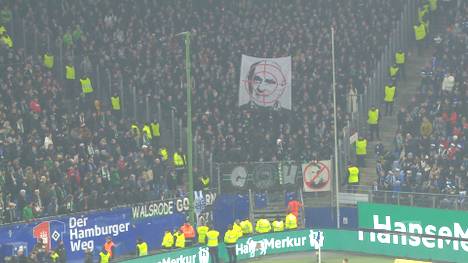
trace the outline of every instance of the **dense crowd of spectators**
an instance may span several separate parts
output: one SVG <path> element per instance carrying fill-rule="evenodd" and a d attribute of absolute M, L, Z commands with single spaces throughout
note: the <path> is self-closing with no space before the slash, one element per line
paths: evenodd
<path fill-rule="evenodd" d="M 467 145 L 468 125 L 468 3 L 462 1 L 459 14 L 449 26 L 446 32 L 433 42 L 434 52 L 432 60 L 422 71 L 422 81 L 417 93 L 406 108 L 401 108 L 398 114 L 398 128 L 394 141 L 395 149 L 393 153 L 384 158 L 377 164 L 377 171 L 379 175 L 378 187 L 381 189 L 397 191 L 455 194 L 459 195 L 458 202 L 464 201 L 468 184 L 468 149 Z"/>
<path fill-rule="evenodd" d="M 15 42 L 14 48 L 0 47 L 0 116 L 1 128 L 0 155 L 2 168 L 0 178 L 0 221 L 6 222 L 105 207 L 157 198 L 168 192 L 176 193 L 180 184 L 169 160 L 161 161 L 158 147 L 144 146 L 131 135 L 130 124 L 134 121 L 142 121 L 143 111 L 140 106 L 147 96 L 153 102 L 160 102 L 164 108 L 176 107 L 178 117 L 185 119 L 185 93 L 180 84 L 184 79 L 184 50 L 182 42 L 171 37 L 176 33 L 189 30 L 192 34 L 193 75 L 196 83 L 193 91 L 194 131 L 198 142 L 205 144 L 207 151 L 215 153 L 215 161 L 304 160 L 327 158 L 331 155 L 332 131 L 330 24 L 336 29 L 337 78 L 339 126 L 346 120 L 346 94 L 361 92 L 393 25 L 400 16 L 403 1 L 328 1 L 324 0 L 266 1 L 137 1 L 20 1 L 2 1 L 1 9 L 12 14 L 12 22 L 3 21 Z M 262 57 L 293 56 L 293 110 L 289 112 L 260 109 L 240 109 L 236 106 L 241 54 Z M 63 64 L 75 64 L 78 76 L 97 74 L 93 70 L 95 65 L 108 70 L 112 84 L 111 94 L 119 94 L 119 78 L 126 93 L 135 89 L 138 111 L 136 120 L 129 118 L 129 114 L 117 115 L 110 111 L 110 99 L 96 94 L 110 94 L 99 91 L 82 97 L 79 85 L 64 82 L 61 70 L 49 70 L 42 65 L 42 56 L 46 51 L 64 59 Z M 122 97 L 124 106 L 132 99 Z"/>

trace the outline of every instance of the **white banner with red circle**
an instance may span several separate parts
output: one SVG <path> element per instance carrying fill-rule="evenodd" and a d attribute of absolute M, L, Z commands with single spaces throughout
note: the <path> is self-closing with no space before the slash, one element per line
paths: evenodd
<path fill-rule="evenodd" d="M 324 160 L 318 161 L 310 162 L 306 164 L 302 164 L 302 172 L 303 176 L 304 192 L 316 192 L 329 191 L 331 190 L 332 172 L 330 164 L 331 164 L 331 160 Z"/>
<path fill-rule="evenodd" d="M 291 57 L 271 58 L 260 58 L 242 55 L 242 60 L 240 74 L 239 97 L 239 106 L 250 104 L 256 105 L 262 107 L 271 107 L 277 109 L 283 108 L 291 110 L 292 105 L 291 96 L 291 77 L 292 73 L 291 66 Z"/>

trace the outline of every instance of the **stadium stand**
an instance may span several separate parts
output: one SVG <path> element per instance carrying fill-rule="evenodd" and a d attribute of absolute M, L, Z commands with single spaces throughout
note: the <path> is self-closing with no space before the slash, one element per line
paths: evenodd
<path fill-rule="evenodd" d="M 178 118 L 185 118 L 185 91 L 180 85 L 183 79 L 183 49 L 170 37 L 174 34 L 189 29 L 193 35 L 195 89 L 193 102 L 195 131 L 198 140 L 222 162 L 232 161 L 309 160 L 331 155 L 332 135 L 329 131 L 332 126 L 330 39 L 328 24 L 333 24 L 337 32 L 336 38 L 338 94 L 338 126 L 347 119 L 346 96 L 350 93 L 360 93 L 366 85 L 366 81 L 383 44 L 388 40 L 388 32 L 399 14 L 402 1 L 290 1 L 197 1 L 197 5 L 183 1 L 143 1 L 136 6 L 134 1 L 4 1 L 0 7 L 2 23 L 13 42 L 5 41 L 0 50 L 1 134 L 0 152 L 2 163 L 0 213 L 2 222 L 6 222 L 107 207 L 159 198 L 168 193 L 175 195 L 183 191 L 183 180 L 177 176 L 170 162 L 158 156 L 160 147 L 140 147 L 145 144 L 130 129 L 132 123 L 144 123 L 142 101 L 147 97 L 160 102 L 165 108 L 176 107 Z M 269 112 L 237 108 L 238 67 L 241 54 L 263 57 L 293 56 L 294 106 L 292 112 Z M 122 79 L 126 94 L 135 86 L 137 106 L 136 119 L 112 111 L 111 96 L 119 91 L 114 80 L 110 92 L 84 90 L 78 81 L 90 78 L 89 86 L 97 82 L 96 65 L 108 69 L 112 80 Z M 59 56 L 76 70 L 75 81 L 69 81 L 63 69 L 57 69 Z M 130 99 L 122 98 L 122 105 L 130 106 Z"/>

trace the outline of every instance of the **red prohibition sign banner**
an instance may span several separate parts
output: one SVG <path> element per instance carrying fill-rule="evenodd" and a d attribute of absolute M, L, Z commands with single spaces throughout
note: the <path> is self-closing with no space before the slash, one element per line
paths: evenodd
<path fill-rule="evenodd" d="M 320 161 L 318 162 L 313 162 L 303 165 L 303 172 L 304 190 L 312 192 L 319 191 L 330 191 L 330 181 L 331 175 L 329 165 L 329 161 Z"/>

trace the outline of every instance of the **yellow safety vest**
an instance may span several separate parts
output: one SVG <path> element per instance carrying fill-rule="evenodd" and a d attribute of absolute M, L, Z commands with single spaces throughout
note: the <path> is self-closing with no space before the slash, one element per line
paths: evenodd
<path fill-rule="evenodd" d="M 392 77 L 396 76 L 399 70 L 399 68 L 397 67 L 391 66 L 389 69 L 389 73 L 391 77 Z"/>
<path fill-rule="evenodd" d="M 158 122 L 153 122 L 152 124 L 151 122 L 151 127 L 152 135 L 156 137 L 160 137 L 160 126 Z"/>
<path fill-rule="evenodd" d="M 110 253 L 103 253 L 102 250 L 99 254 L 100 258 L 100 263 L 108 263 L 110 259 Z"/>
<path fill-rule="evenodd" d="M 113 110 L 117 110 L 116 111 L 121 109 L 120 102 L 120 98 L 117 96 L 112 96 L 111 99 L 111 105 Z"/>
<path fill-rule="evenodd" d="M 6 31 L 5 27 L 0 25 L 0 35 L 4 35 L 2 34 L 6 32 Z"/>
<path fill-rule="evenodd" d="M 235 233 L 238 231 L 232 230 L 227 230 L 224 236 L 224 242 L 227 244 L 235 244 L 237 241 L 239 237 L 238 238 L 238 233 Z"/>
<path fill-rule="evenodd" d="M 203 244 L 207 243 L 206 242 L 206 235 L 209 230 L 210 229 L 206 226 L 199 226 L 198 228 L 197 226 L 198 242 L 198 243 Z"/>
<path fill-rule="evenodd" d="M 206 235 L 207 235 L 207 246 L 210 247 L 216 247 L 218 246 L 218 242 L 219 232 L 215 230 L 209 230 Z"/>
<path fill-rule="evenodd" d="M 168 152 L 166 148 L 162 148 L 159 150 L 159 154 L 162 156 L 162 160 L 168 160 Z"/>
<path fill-rule="evenodd" d="M 273 227 L 273 231 L 275 232 L 279 232 L 284 231 L 284 222 L 282 221 L 275 221 L 277 220 L 273 221 L 272 225 Z"/>
<path fill-rule="evenodd" d="M 236 234 L 237 233 L 238 238 L 241 238 L 243 235 L 242 229 L 239 224 L 234 223 L 233 226 L 233 230 Z"/>
<path fill-rule="evenodd" d="M 438 4 L 438 0 L 429 0 L 429 4 L 431 12 L 432 11 L 436 11 L 437 9 Z"/>
<path fill-rule="evenodd" d="M 423 23 L 419 23 L 421 24 L 417 26 L 416 25 L 414 26 L 415 38 L 417 41 L 424 40 L 426 36 L 426 32 L 425 25 Z"/>
<path fill-rule="evenodd" d="M 180 248 L 184 248 L 185 246 L 185 235 L 182 233 L 180 233 L 176 235 L 176 238 L 175 247 Z"/>
<path fill-rule="evenodd" d="M 54 252 L 51 253 L 50 257 L 52 262 L 57 262 L 58 258 L 59 258 L 59 254 L 58 253 L 54 251 Z"/>
<path fill-rule="evenodd" d="M 252 224 L 249 220 L 245 220 L 240 222 L 240 225 L 242 229 L 242 231 L 244 235 L 247 234 L 252 234 L 253 232 L 253 228 Z"/>
<path fill-rule="evenodd" d="M 386 87 L 385 85 L 385 94 L 384 101 L 387 102 L 392 102 L 394 101 L 395 91 L 396 90 L 395 86 L 391 86 L 387 85 Z"/>
<path fill-rule="evenodd" d="M 295 215 L 291 213 L 286 216 L 285 224 L 285 228 L 289 230 L 292 229 L 296 229 L 297 227 L 297 219 Z"/>
<path fill-rule="evenodd" d="M 140 130 L 138 126 L 139 125 L 133 124 L 131 126 L 131 131 L 132 131 L 134 136 L 139 136 L 140 134 Z"/>
<path fill-rule="evenodd" d="M 363 140 L 358 139 L 356 142 L 356 154 L 359 155 L 366 155 L 367 153 L 367 140 L 365 139 L 361 139 Z"/>
<path fill-rule="evenodd" d="M 144 125 L 142 131 L 146 134 L 146 138 L 150 140 L 152 139 L 152 135 L 150 126 L 148 125 Z"/>
<path fill-rule="evenodd" d="M 373 110 L 369 109 L 368 114 L 368 124 L 374 124 L 374 125 L 378 124 L 379 116 L 379 110 L 377 109 Z"/>
<path fill-rule="evenodd" d="M 165 234 L 163 238 L 162 245 L 163 248 L 171 248 L 174 244 L 174 235 L 173 237 L 172 233 L 169 232 Z"/>
<path fill-rule="evenodd" d="M 181 167 L 185 165 L 184 158 L 183 156 L 176 152 L 173 155 L 173 161 L 175 166 L 177 167 Z"/>
<path fill-rule="evenodd" d="M 52 69 L 54 65 L 54 56 L 52 55 L 50 55 L 46 53 L 47 54 L 44 54 L 43 60 L 44 66 L 50 69 Z"/>
<path fill-rule="evenodd" d="M 144 256 L 148 255 L 148 247 L 146 242 L 141 242 L 143 243 L 137 244 L 137 246 L 139 251 L 139 255 L 137 256 Z"/>
<path fill-rule="evenodd" d="M 266 219 L 260 219 L 257 221 L 256 228 L 256 232 L 259 233 L 267 233 L 271 231 L 271 226 L 270 222 Z"/>
<path fill-rule="evenodd" d="M 1 37 L 2 41 L 10 48 L 14 47 L 13 46 L 13 42 L 10 36 L 6 34 L 2 36 Z"/>
<path fill-rule="evenodd" d="M 352 184 L 354 183 L 358 183 L 359 181 L 359 168 L 355 166 L 352 166 L 348 168 L 349 177 L 348 178 L 348 183 Z"/>
<path fill-rule="evenodd" d="M 427 4 L 422 7 L 424 8 L 419 8 L 418 11 L 418 20 L 420 23 L 424 23 L 426 14 L 428 13 L 429 9 L 429 4 L 428 6 Z"/>
<path fill-rule="evenodd" d="M 405 53 L 403 52 L 396 52 L 395 54 L 395 58 L 396 64 L 400 65 L 405 63 Z"/>
<path fill-rule="evenodd" d="M 202 183 L 204 187 L 208 187 L 210 182 L 210 178 L 207 177 L 207 178 L 202 177 L 201 180 Z"/>
<path fill-rule="evenodd" d="M 70 65 L 72 66 L 67 65 L 66 68 L 66 79 L 69 80 L 75 80 L 75 70 L 74 66 Z"/>
<path fill-rule="evenodd" d="M 88 76 L 87 78 L 83 79 L 80 79 L 81 87 L 82 87 L 82 91 L 84 94 L 91 93 L 93 92 L 92 83 L 91 85 L 91 81 Z"/>

